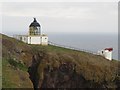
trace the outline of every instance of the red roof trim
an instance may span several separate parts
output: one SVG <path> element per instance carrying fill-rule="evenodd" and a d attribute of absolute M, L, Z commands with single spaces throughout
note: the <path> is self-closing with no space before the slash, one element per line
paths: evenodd
<path fill-rule="evenodd" d="M 106 48 L 103 50 L 107 50 L 112 51 L 114 49 L 112 48 Z"/>

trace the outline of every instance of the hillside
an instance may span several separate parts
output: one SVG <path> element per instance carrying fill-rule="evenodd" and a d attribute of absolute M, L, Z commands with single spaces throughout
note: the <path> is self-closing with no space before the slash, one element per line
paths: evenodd
<path fill-rule="evenodd" d="M 2 35 L 2 84 L 3 88 L 33 88 L 33 85 L 30 79 L 29 78 L 29 74 L 27 73 L 28 67 L 24 64 L 26 59 L 25 58 L 23 55 L 23 53 L 21 53 L 23 49 L 25 50 L 29 50 L 29 47 L 23 43 L 11 38 L 4 35 Z"/>
<path fill-rule="evenodd" d="M 110 61 L 100 56 L 95 55 L 80 51 L 76 51 L 68 49 L 58 47 L 50 45 L 46 46 L 34 45 L 28 45 L 22 42 L 12 38 L 2 35 L 2 71 L 3 69 L 2 82 L 3 88 L 54 88 L 106 88 L 104 89 L 111 88 L 115 88 L 120 87 L 120 78 L 118 74 L 120 75 L 120 71 L 119 70 L 120 66 L 120 62 L 115 60 Z"/>

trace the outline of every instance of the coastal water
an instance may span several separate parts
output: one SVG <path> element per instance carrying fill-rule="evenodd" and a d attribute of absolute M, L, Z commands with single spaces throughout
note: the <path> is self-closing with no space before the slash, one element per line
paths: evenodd
<path fill-rule="evenodd" d="M 82 34 L 78 33 L 77 34 L 73 33 L 74 34 L 70 33 L 50 33 L 48 34 L 49 38 L 49 41 L 51 41 L 58 44 L 63 45 L 70 46 L 78 48 L 87 50 L 91 51 L 96 52 L 99 50 L 106 49 L 104 48 L 112 47 L 113 49 L 113 59 L 119 60 L 118 59 L 118 35 L 116 34 L 97 34 L 99 33 L 95 34 L 97 33 L 91 34 L 84 34 L 86 33 Z"/>

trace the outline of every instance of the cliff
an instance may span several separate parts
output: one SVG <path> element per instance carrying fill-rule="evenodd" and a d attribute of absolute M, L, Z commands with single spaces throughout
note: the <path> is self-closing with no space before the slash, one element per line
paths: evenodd
<path fill-rule="evenodd" d="M 2 35 L 2 37 L 0 39 L 2 39 L 2 87 L 5 88 L 33 88 L 33 85 L 30 79 L 29 78 L 28 68 L 26 64 L 25 63 L 30 61 L 26 61 L 29 59 L 29 55 L 31 56 L 31 54 L 28 55 L 24 55 L 26 54 L 22 51 L 24 50 L 25 52 L 30 51 L 30 47 L 25 44 L 14 39 L 6 36 L 4 35 Z"/>
<path fill-rule="evenodd" d="M 22 88 L 50 88 L 100 88 L 106 88 L 104 89 L 111 88 L 116 88 L 120 87 L 120 77 L 117 75 L 120 75 L 120 62 L 116 60 L 109 61 L 103 57 L 95 55 L 80 51 L 76 51 L 68 49 L 58 47 L 50 45 L 46 46 L 34 45 L 28 45 L 22 42 L 12 38 L 2 35 L 2 63 L 3 75 L 2 79 L 3 83 L 3 88 L 9 87 L 12 88 L 17 88 L 15 87 Z"/>

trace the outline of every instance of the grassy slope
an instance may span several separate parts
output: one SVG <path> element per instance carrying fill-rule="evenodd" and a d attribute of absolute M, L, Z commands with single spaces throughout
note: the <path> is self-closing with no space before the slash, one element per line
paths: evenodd
<path fill-rule="evenodd" d="M 2 39 L 3 41 L 3 63 L 3 87 L 32 87 L 31 80 L 30 82 L 28 74 L 26 71 L 28 66 L 31 65 L 32 60 L 32 56 L 35 55 L 43 53 L 42 59 L 43 59 L 38 68 L 39 78 L 41 78 L 41 80 L 43 80 L 45 73 L 44 74 L 44 70 L 49 64 L 51 68 L 59 68 L 60 64 L 63 63 L 68 63 L 68 62 L 76 64 L 76 65 L 75 69 L 77 73 L 82 75 L 87 80 L 93 81 L 99 83 L 103 82 L 104 81 L 110 82 L 110 83 L 114 81 L 116 77 L 116 73 L 118 70 L 118 61 L 115 60 L 111 61 L 107 60 L 104 58 L 100 56 L 93 55 L 88 53 L 75 51 L 67 49 L 49 45 L 49 46 L 32 45 L 28 45 L 16 40 L 3 35 Z M 11 64 L 10 62 L 12 61 L 13 63 Z M 14 64 L 15 62 L 15 66 Z M 19 65 L 16 65 L 17 64 Z"/>
<path fill-rule="evenodd" d="M 27 70 L 28 68 L 26 63 L 26 65 L 24 64 L 28 61 L 26 61 L 26 57 L 22 55 L 21 50 L 29 50 L 29 47 L 25 44 L 14 39 L 6 36 L 4 35 L 2 35 L 2 84 L 3 86 L 1 87 L 6 88 L 31 88 L 33 87 L 32 83 L 29 78 L 29 73 L 28 75 Z"/>
<path fill-rule="evenodd" d="M 108 84 L 107 87 L 113 87 L 111 88 L 116 87 L 115 82 L 116 76 L 116 72 L 117 74 L 119 67 L 118 69 L 118 64 L 119 62 L 115 60 L 110 61 L 101 56 L 99 56 L 95 55 L 80 51 L 76 51 L 72 50 L 59 47 L 48 45 L 50 46 L 44 46 L 32 45 L 32 47 L 36 50 L 40 51 L 45 52 L 46 55 L 44 56 L 43 60 L 40 64 L 38 68 L 39 78 L 40 76 L 41 82 L 44 78 L 45 74 L 44 70 L 48 65 L 52 68 L 59 68 L 61 63 L 71 63 L 76 64 L 76 65 L 75 69 L 78 74 L 83 76 L 87 81 L 92 81 L 99 84 L 101 83 L 105 83 Z"/>

